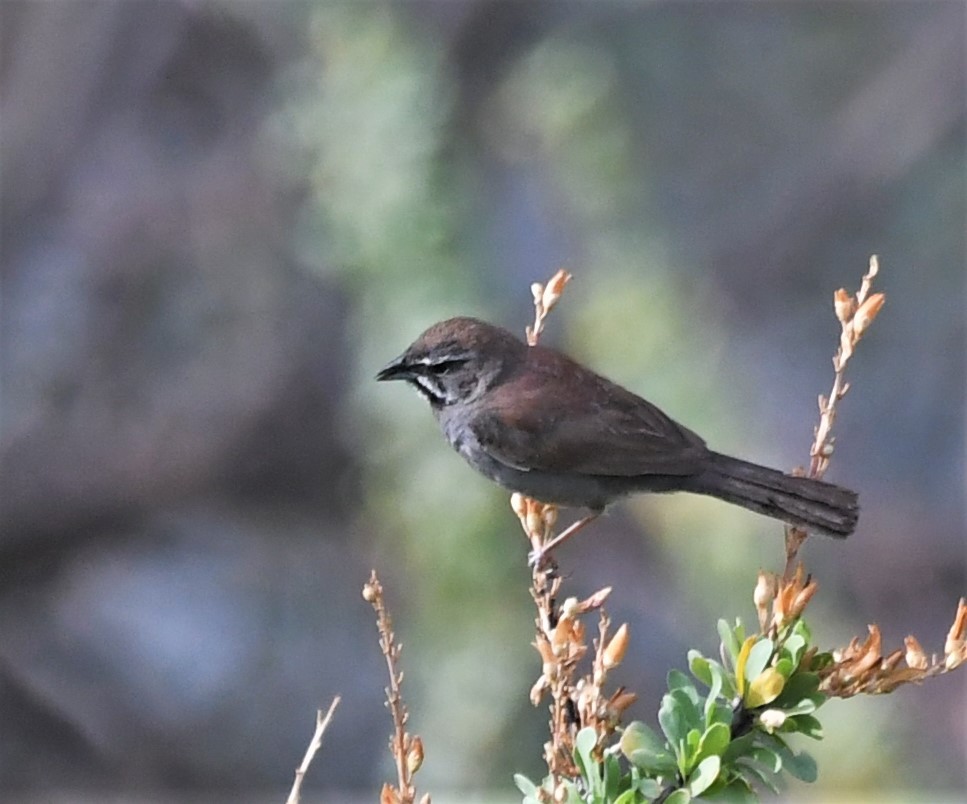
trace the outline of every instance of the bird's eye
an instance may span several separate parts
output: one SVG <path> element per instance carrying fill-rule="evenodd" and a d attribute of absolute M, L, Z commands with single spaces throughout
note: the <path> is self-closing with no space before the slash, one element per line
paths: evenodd
<path fill-rule="evenodd" d="M 444 360 L 428 365 L 428 369 L 435 374 L 446 374 L 459 368 L 466 364 L 467 360 L 462 358 L 453 358 Z"/>

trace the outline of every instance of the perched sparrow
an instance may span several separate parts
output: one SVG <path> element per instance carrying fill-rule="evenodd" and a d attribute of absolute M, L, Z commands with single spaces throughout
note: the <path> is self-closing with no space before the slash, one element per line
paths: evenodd
<path fill-rule="evenodd" d="M 506 330 L 472 318 L 453 318 L 431 326 L 400 356 L 378 373 L 376 380 L 405 380 L 414 386 L 428 402 L 448 441 L 474 468 L 502 486 L 543 502 L 601 510 L 615 499 L 631 493 L 684 491 L 712 496 L 816 533 L 843 538 L 854 530 L 858 516 L 857 495 L 850 490 L 818 480 L 795 476 L 711 451 L 699 436 L 677 423 L 653 405 L 551 348 L 527 345 Z"/>

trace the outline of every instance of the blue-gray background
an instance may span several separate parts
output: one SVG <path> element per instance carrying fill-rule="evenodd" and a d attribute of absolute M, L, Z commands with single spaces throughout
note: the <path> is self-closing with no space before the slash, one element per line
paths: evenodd
<path fill-rule="evenodd" d="M 858 489 L 864 506 L 859 530 L 847 543 L 811 540 L 804 555 L 822 585 L 810 619 L 819 643 L 833 648 L 878 621 L 891 649 L 910 631 L 938 651 L 965 585 L 964 487 L 965 13 L 962 3 L 353 2 L 2 2 L 2 428 L 0 432 L 0 795 L 12 800 L 53 795 L 281 800 L 310 734 L 314 711 L 338 692 L 344 699 L 310 776 L 310 788 L 372 799 L 389 772 L 383 671 L 371 616 L 358 591 L 372 566 L 381 571 L 403 643 L 411 726 L 425 738 L 424 789 L 460 800 L 471 789 L 513 800 L 512 772 L 538 773 L 546 716 L 526 702 L 538 670 L 522 538 L 502 493 L 471 473 L 440 439 L 422 402 L 404 387 L 376 386 L 372 374 L 431 322 L 453 314 L 477 314 L 520 330 L 530 317 L 529 284 L 566 265 L 576 276 L 546 338 L 666 408 L 718 448 L 786 468 L 804 462 L 837 337 L 832 290 L 857 285 L 871 252 L 880 254 L 887 304 L 852 366 L 830 478 Z M 665 674 L 692 646 L 714 653 L 717 616 L 750 617 L 755 570 L 781 566 L 780 527 L 713 501 L 652 497 L 627 502 L 560 554 L 575 595 L 613 584 L 611 614 L 632 626 L 633 646 L 618 679 L 642 694 L 633 715 L 653 721 Z M 829 704 L 817 788 L 794 787 L 795 796 L 951 795 L 965 792 L 965 672 L 883 698 Z"/>

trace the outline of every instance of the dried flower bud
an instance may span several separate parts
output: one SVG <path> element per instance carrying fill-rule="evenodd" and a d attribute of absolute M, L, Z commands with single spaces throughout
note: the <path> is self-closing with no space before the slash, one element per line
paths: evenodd
<path fill-rule="evenodd" d="M 927 668 L 929 663 L 928 659 L 922 647 L 918 641 L 913 635 L 909 635 L 904 639 L 906 649 L 905 656 L 906 663 L 909 667 L 922 670 Z"/>
<path fill-rule="evenodd" d="M 544 530 L 544 525 L 543 520 L 539 512 L 536 509 L 532 508 L 526 513 L 526 528 L 529 535 L 533 536 L 543 534 Z"/>
<path fill-rule="evenodd" d="M 524 519 L 527 512 L 527 498 L 518 492 L 514 492 L 511 496 L 510 502 L 512 509 L 519 519 Z"/>
<path fill-rule="evenodd" d="M 870 296 L 858 309 L 853 319 L 853 331 L 857 341 L 873 321 L 883 305 L 885 301 L 885 295 L 881 293 L 877 293 Z"/>
<path fill-rule="evenodd" d="M 373 603 L 376 599 L 376 590 L 372 583 L 365 583 L 362 589 L 362 597 L 366 602 Z"/>
<path fill-rule="evenodd" d="M 546 671 L 547 666 L 556 664 L 556 658 L 550 642 L 545 636 L 541 634 L 537 638 L 533 645 L 539 653 Z"/>
<path fill-rule="evenodd" d="M 569 800 L 570 794 L 567 784 L 563 781 L 561 781 L 554 790 L 553 797 L 554 804 L 564 804 Z"/>
<path fill-rule="evenodd" d="M 626 691 L 620 688 L 609 700 L 608 706 L 615 714 L 619 716 L 639 698 L 636 693 Z"/>
<path fill-rule="evenodd" d="M 542 300 L 545 290 L 544 286 L 538 282 L 534 282 L 531 286 L 532 295 L 535 304 L 540 304 Z"/>
<path fill-rule="evenodd" d="M 422 765 L 424 758 L 424 749 L 422 740 L 419 736 L 415 736 L 411 742 L 406 757 L 406 766 L 408 771 L 411 775 L 416 773 Z"/>
<path fill-rule="evenodd" d="M 380 804 L 400 804 L 401 800 L 399 794 L 394 787 L 387 783 L 384 783 L 380 795 Z"/>
<path fill-rule="evenodd" d="M 818 588 L 818 583 L 814 580 L 810 580 L 796 595 L 793 599 L 789 613 L 789 616 L 793 619 L 799 618 L 802 614 L 806 606 L 814 595 Z"/>
<path fill-rule="evenodd" d="M 841 288 L 834 292 L 834 308 L 837 318 L 842 324 L 846 324 L 854 315 L 856 308 L 856 303 L 852 296 L 844 289 Z"/>
<path fill-rule="evenodd" d="M 579 646 L 584 646 L 585 642 L 585 635 L 586 633 L 584 624 L 579 620 L 574 620 L 572 627 L 572 642 Z"/>
<path fill-rule="evenodd" d="M 778 579 L 774 573 L 770 573 L 760 570 L 758 574 L 756 587 L 754 591 L 753 598 L 759 619 L 760 624 L 760 628 L 764 629 L 768 618 L 769 606 L 775 598 L 778 588 Z"/>
<path fill-rule="evenodd" d="M 571 617 L 563 616 L 554 628 L 551 634 L 551 643 L 553 648 L 557 651 L 565 646 L 571 641 L 574 631 L 574 625 L 575 621 Z"/>
<path fill-rule="evenodd" d="M 868 626 L 869 636 L 856 658 L 855 665 L 852 669 L 852 673 L 857 676 L 862 675 L 880 662 L 882 641 L 880 631 L 877 625 L 873 624 Z"/>
<path fill-rule="evenodd" d="M 553 528 L 557 521 L 558 515 L 558 508 L 553 505 L 548 505 L 543 508 L 542 516 L 545 526 L 549 529 Z"/>
<path fill-rule="evenodd" d="M 967 660 L 967 599 L 961 598 L 959 602 L 955 619 L 948 633 L 945 643 L 945 665 L 948 670 L 958 666 Z"/>
<path fill-rule="evenodd" d="M 867 273 L 865 279 L 871 280 L 877 275 L 878 271 L 878 256 L 874 254 L 875 255 L 871 255 L 869 262 L 869 268 Z"/>
<path fill-rule="evenodd" d="M 548 678 L 546 675 L 542 674 L 532 687 L 529 694 L 529 699 L 533 706 L 538 706 L 545 690 L 547 690 L 549 686 Z"/>
<path fill-rule="evenodd" d="M 602 658 L 602 663 L 605 669 L 611 669 L 621 663 L 627 651 L 630 636 L 627 624 L 622 624 L 604 650 Z"/>
<path fill-rule="evenodd" d="M 892 653 L 881 661 L 880 671 L 883 673 L 889 673 L 894 670 L 903 658 L 905 653 L 902 650 L 898 649 Z"/>
<path fill-rule="evenodd" d="M 572 275 L 561 268 L 552 278 L 543 292 L 542 299 L 542 305 L 545 312 L 550 311 L 560 298 L 566 285 L 571 280 Z"/>
<path fill-rule="evenodd" d="M 581 613 L 581 606 L 576 597 L 568 597 L 562 604 L 560 609 L 562 617 L 569 617 L 573 618 Z"/>
<path fill-rule="evenodd" d="M 580 603 L 579 607 L 582 613 L 600 608 L 604 603 L 612 591 L 612 587 L 606 587 L 599 590 Z"/>
<path fill-rule="evenodd" d="M 425 793 L 421 798 L 420 800 L 420 804 L 431 804 L 431 798 L 429 793 Z"/>

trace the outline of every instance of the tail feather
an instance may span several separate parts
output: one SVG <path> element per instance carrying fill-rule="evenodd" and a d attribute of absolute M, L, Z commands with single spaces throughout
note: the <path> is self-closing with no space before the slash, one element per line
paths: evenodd
<path fill-rule="evenodd" d="M 845 538 L 855 530 L 859 512 L 858 500 L 855 492 L 833 484 L 809 478 L 788 475 L 776 470 L 717 453 L 711 453 L 707 469 L 693 480 L 688 490 L 721 499 L 772 518 L 804 528 L 808 531 L 837 538 Z"/>

